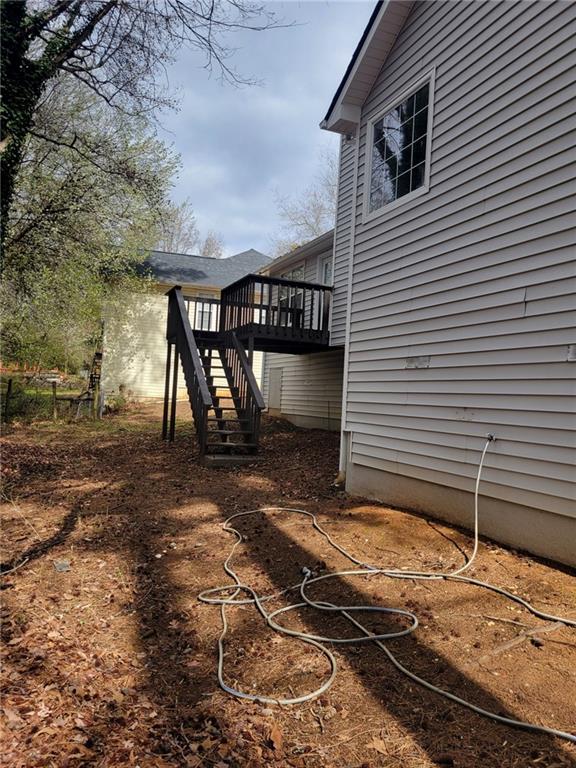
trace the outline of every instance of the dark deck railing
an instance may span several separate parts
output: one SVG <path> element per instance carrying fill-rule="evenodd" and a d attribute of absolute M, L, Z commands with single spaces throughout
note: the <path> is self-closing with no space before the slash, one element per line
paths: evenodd
<path fill-rule="evenodd" d="M 178 358 L 180 357 L 201 454 L 205 451 L 208 413 L 212 405 L 212 400 L 201 361 L 183 296 L 179 287 L 175 287 L 168 292 L 169 301 L 168 306 L 167 335 L 168 347 L 166 372 L 162 438 L 174 440 L 178 378 Z M 170 377 L 172 381 L 171 403 L 170 400 Z M 171 378 L 171 364 L 173 365 Z"/>
<path fill-rule="evenodd" d="M 233 331 L 229 331 L 225 336 L 225 346 L 222 352 L 222 361 L 230 386 L 238 417 L 247 424 L 250 433 L 247 437 L 246 442 L 257 446 L 259 435 L 261 411 L 266 407 L 245 350 Z"/>
<path fill-rule="evenodd" d="M 216 298 L 211 298 L 191 296 L 183 296 L 184 302 L 190 322 L 193 331 L 219 331 L 220 323 L 220 300 Z"/>
<path fill-rule="evenodd" d="M 332 287 L 318 284 L 259 275 L 248 275 L 223 289 L 221 295 L 220 322 L 220 332 L 224 334 L 234 330 L 240 339 L 250 335 L 271 338 L 287 338 L 292 340 L 327 344 L 329 337 L 329 318 Z"/>

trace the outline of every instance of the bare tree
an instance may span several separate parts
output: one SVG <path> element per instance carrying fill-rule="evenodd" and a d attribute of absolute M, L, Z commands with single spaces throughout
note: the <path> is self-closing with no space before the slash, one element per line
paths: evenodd
<path fill-rule="evenodd" d="M 16 175 L 22 161 L 25 140 L 33 125 L 37 106 L 47 84 L 62 70 L 81 81 L 99 97 L 120 110 L 136 113 L 153 110 L 171 103 L 164 84 L 159 81 L 159 75 L 181 45 L 191 46 L 204 55 L 206 68 L 216 70 L 222 78 L 236 83 L 249 81 L 237 74 L 230 64 L 231 49 L 225 43 L 225 34 L 236 29 L 264 30 L 278 25 L 273 13 L 262 4 L 251 0 L 3 0 L 1 4 L 1 75 L 3 90 L 1 110 L 2 126 L 0 140 L 1 162 L 1 226 L 4 239 Z"/>
<path fill-rule="evenodd" d="M 162 230 L 160 238 L 156 244 L 156 249 L 169 253 L 197 253 L 200 237 L 195 216 L 190 202 L 188 199 L 179 205 L 173 205 L 169 211 L 164 215 L 162 223 Z"/>
<path fill-rule="evenodd" d="M 290 197 L 276 192 L 275 200 L 281 224 L 280 230 L 272 239 L 273 253 L 280 255 L 324 233 L 335 225 L 338 167 L 338 157 L 336 153 L 325 151 L 320 154 L 317 171 L 311 184 L 297 197 Z"/>
<path fill-rule="evenodd" d="M 186 199 L 181 205 L 171 205 L 163 215 L 161 235 L 156 244 L 156 249 L 170 253 L 194 254 L 208 257 L 221 258 L 223 254 L 223 240 L 220 234 L 209 230 L 205 237 L 201 236 L 190 200 Z"/>
<path fill-rule="evenodd" d="M 209 231 L 205 238 L 201 241 L 199 249 L 199 255 L 206 257 L 217 258 L 222 258 L 224 245 L 222 237 L 217 233 L 213 231 Z"/>

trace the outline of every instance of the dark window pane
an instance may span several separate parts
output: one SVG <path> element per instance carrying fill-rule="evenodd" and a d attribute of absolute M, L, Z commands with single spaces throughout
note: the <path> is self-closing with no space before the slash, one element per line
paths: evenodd
<path fill-rule="evenodd" d="M 369 210 L 373 211 L 396 199 L 404 196 L 424 185 L 426 164 L 429 90 L 429 84 L 426 84 L 374 124 L 371 173 L 369 188 Z"/>
<path fill-rule="evenodd" d="M 378 159 L 385 160 L 385 152 L 386 146 L 384 138 L 383 140 L 379 142 L 374 144 L 373 149 L 373 163 Z"/>
<path fill-rule="evenodd" d="M 384 201 L 382 195 L 382 190 L 384 182 L 384 169 L 385 165 L 383 161 L 379 159 L 376 149 L 374 147 L 373 154 L 370 184 L 370 210 L 373 210 L 383 205 Z"/>
<path fill-rule="evenodd" d="M 401 111 L 401 105 L 399 105 L 386 114 L 383 120 L 385 124 L 389 124 L 396 125 L 400 124 L 402 122 Z"/>
<path fill-rule="evenodd" d="M 390 178 L 395 178 L 398 174 L 398 158 L 394 155 L 390 155 L 386 160 L 386 164 L 389 172 Z"/>
<path fill-rule="evenodd" d="M 422 162 L 426 159 L 426 135 L 416 141 L 412 146 L 412 166 L 417 165 Z"/>
<path fill-rule="evenodd" d="M 401 146 L 404 147 L 412 143 L 413 138 L 414 122 L 413 118 L 406 122 L 401 126 L 400 133 L 400 138 Z"/>
<path fill-rule="evenodd" d="M 426 134 L 427 130 L 428 114 L 427 108 L 422 110 L 416 114 L 415 119 L 414 139 L 417 139 Z"/>
<path fill-rule="evenodd" d="M 382 191 L 383 199 L 384 203 L 388 203 L 394 200 L 395 196 L 396 180 L 391 178 L 387 172 L 384 178 L 384 183 Z"/>
<path fill-rule="evenodd" d="M 401 121 L 403 122 L 413 116 L 415 109 L 414 110 L 415 102 L 415 96 L 413 95 L 400 105 L 400 109 Z"/>
<path fill-rule="evenodd" d="M 398 141 L 398 137 L 395 137 L 391 135 L 388 135 L 386 141 L 386 149 L 385 156 L 386 160 L 393 156 L 397 158 L 400 154 L 400 146 Z"/>
<path fill-rule="evenodd" d="M 379 187 L 371 191 L 370 195 L 369 208 L 370 212 L 382 207 L 383 203 L 382 191 Z"/>
<path fill-rule="evenodd" d="M 400 175 L 406 171 L 410 170 L 412 163 L 412 146 L 413 145 L 409 144 L 403 148 L 398 160 L 398 174 Z"/>
<path fill-rule="evenodd" d="M 397 191 L 396 195 L 398 198 L 404 196 L 410 192 L 410 170 L 398 177 L 397 182 Z"/>
<path fill-rule="evenodd" d="M 424 185 L 424 179 L 425 163 L 421 163 L 412 169 L 411 186 L 411 191 L 413 191 Z"/>
<path fill-rule="evenodd" d="M 429 85 L 428 83 L 423 86 L 416 92 L 415 97 L 416 106 L 415 108 L 416 112 L 420 110 L 424 107 L 428 105 L 429 97 Z"/>

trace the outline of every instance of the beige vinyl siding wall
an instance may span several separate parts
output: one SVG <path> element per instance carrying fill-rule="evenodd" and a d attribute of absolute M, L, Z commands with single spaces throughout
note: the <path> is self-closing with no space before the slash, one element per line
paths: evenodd
<path fill-rule="evenodd" d="M 102 386 L 106 397 L 117 393 L 121 385 L 136 399 L 163 397 L 166 359 L 166 326 L 167 298 L 161 294 L 143 297 L 134 297 L 123 313 L 117 312 L 106 316 L 104 322 L 104 331 L 102 373 Z M 185 389 L 182 368 L 179 370 L 179 397 L 185 397 Z"/>
<path fill-rule="evenodd" d="M 488 453 L 482 489 L 490 497 L 571 517 L 576 516 L 574 477 L 575 451 L 575 362 L 567 362 L 570 344 L 576 343 L 574 303 L 575 263 L 574 150 L 576 56 L 574 50 L 576 5 L 562 2 L 416 2 L 365 106 L 361 126 L 354 252 L 346 427 L 351 433 L 351 461 L 355 465 L 471 491 L 485 434 L 493 431 L 498 439 Z M 430 191 L 425 195 L 399 205 L 368 222 L 362 220 L 367 121 L 432 67 L 436 67 Z M 408 358 L 430 356 L 429 368 L 406 368 Z"/>
<path fill-rule="evenodd" d="M 104 324 L 104 332 L 102 374 L 102 386 L 106 397 L 118 393 L 120 385 L 124 385 L 126 392 L 136 399 L 163 398 L 164 394 L 165 371 L 167 348 L 166 339 L 167 301 L 166 295 L 151 295 L 144 297 L 136 297 L 125 307 L 123 312 L 106 313 Z M 261 382 L 263 353 L 255 351 L 253 361 L 253 369 L 257 382 Z M 178 399 L 187 399 L 183 370 L 180 365 L 178 381 Z M 183 292 L 187 296 L 212 294 L 217 299 L 219 292 L 188 289 Z"/>
<path fill-rule="evenodd" d="M 339 430 L 341 417 L 343 365 L 343 349 L 304 355 L 289 355 L 266 353 L 264 357 L 264 367 L 262 390 L 265 401 L 268 405 L 270 369 L 282 368 L 281 401 L 280 414 L 301 427 Z"/>
<path fill-rule="evenodd" d="M 356 143 L 341 137 L 336 221 L 334 236 L 334 267 L 333 271 L 334 287 L 332 302 L 330 344 L 339 346 L 345 343 L 348 294 L 353 202 L 354 167 L 355 161 Z"/>
<path fill-rule="evenodd" d="M 281 405 L 281 414 L 300 426 L 338 430 L 340 426 L 342 398 L 343 366 L 343 350 L 332 351 L 303 355 L 291 355 L 268 353 L 264 355 L 262 382 L 262 393 L 268 405 L 270 368 L 282 368 Z M 321 277 L 320 266 L 324 259 L 333 253 L 329 250 L 317 255 L 297 260 L 289 267 L 281 268 L 276 276 L 296 266 L 304 265 L 304 282 L 318 282 Z"/>

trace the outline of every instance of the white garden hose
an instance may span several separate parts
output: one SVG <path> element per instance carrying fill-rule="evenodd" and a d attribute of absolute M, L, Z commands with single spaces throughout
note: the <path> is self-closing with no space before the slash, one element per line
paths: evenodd
<path fill-rule="evenodd" d="M 479 464 L 474 495 L 474 546 L 472 554 L 463 566 L 446 574 L 422 571 L 391 570 L 363 563 L 334 541 L 319 524 L 314 514 L 304 510 L 285 507 L 270 507 L 237 513 L 227 518 L 222 529 L 235 535 L 237 539 L 224 563 L 224 569 L 234 583 L 202 591 L 198 598 L 203 602 L 221 606 L 222 631 L 218 641 L 218 681 L 223 690 L 236 697 L 267 704 L 297 704 L 312 700 L 328 690 L 335 678 L 337 666 L 335 656 L 323 643 L 343 644 L 374 643 L 381 649 L 396 668 L 416 683 L 479 714 L 501 723 L 527 730 L 560 737 L 576 744 L 576 735 L 562 731 L 505 717 L 484 709 L 434 685 L 407 669 L 385 645 L 383 641 L 407 635 L 418 627 L 417 617 L 411 612 L 403 609 L 378 606 L 343 606 L 324 601 L 314 601 L 307 596 L 306 590 L 309 585 L 325 580 L 347 576 L 379 574 L 393 578 L 452 580 L 483 587 L 502 595 L 523 606 L 538 618 L 562 623 L 576 628 L 576 620 L 551 615 L 537 609 L 524 599 L 490 583 L 460 575 L 465 570 L 470 567 L 477 553 L 479 536 L 478 523 L 478 499 L 481 474 L 485 455 L 493 437 L 489 436 L 484 447 Z M 314 691 L 292 698 L 280 698 L 242 691 L 227 684 L 224 679 L 224 643 L 228 629 L 226 606 L 254 605 L 271 628 L 282 634 L 294 637 L 320 650 L 329 661 L 330 669 L 327 679 Z M 235 519 L 270 512 L 287 512 L 309 517 L 314 528 L 340 553 L 360 568 L 335 572 L 316 576 L 306 567 L 302 568 L 303 578 L 300 582 L 273 594 L 261 597 L 248 585 L 242 583 L 230 564 L 236 548 L 243 538 L 241 533 L 229 524 Z M 286 628 L 274 620 L 281 615 L 307 606 L 323 611 L 337 612 L 353 624 L 363 634 L 353 638 L 325 637 Z M 374 634 L 350 615 L 349 611 L 391 614 L 410 619 L 410 624 L 405 628 L 394 632 Z M 298 588 L 303 601 L 267 613 L 264 603 Z M 241 592 L 247 593 L 248 597 L 238 598 Z M 227 598 L 221 593 L 233 593 Z"/>

